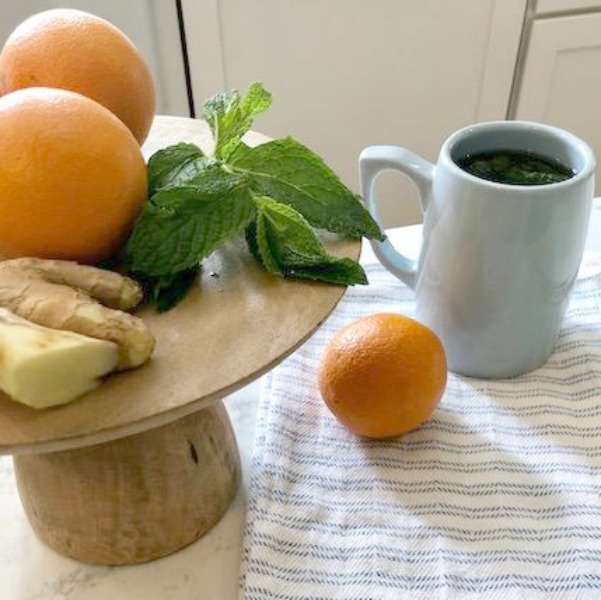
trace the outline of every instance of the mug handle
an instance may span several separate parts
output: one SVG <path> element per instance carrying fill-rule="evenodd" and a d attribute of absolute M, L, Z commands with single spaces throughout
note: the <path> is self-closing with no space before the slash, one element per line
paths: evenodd
<path fill-rule="evenodd" d="M 364 149 L 361 153 L 359 159 L 359 168 L 361 192 L 367 209 L 376 221 L 381 226 L 378 210 L 375 199 L 375 180 L 379 173 L 385 170 L 390 169 L 401 171 L 414 181 L 419 191 L 421 210 L 425 212 L 432 184 L 434 165 L 412 152 L 403 148 L 394 146 L 372 146 Z M 394 248 L 388 238 L 383 241 L 371 240 L 371 245 L 378 260 L 392 273 L 413 290 L 415 286 L 418 266 L 418 262 L 403 255 Z"/>

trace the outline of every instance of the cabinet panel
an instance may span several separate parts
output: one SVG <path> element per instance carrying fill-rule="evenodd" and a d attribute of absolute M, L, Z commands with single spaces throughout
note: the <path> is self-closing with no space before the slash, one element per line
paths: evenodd
<path fill-rule="evenodd" d="M 537 0 L 535 9 L 537 15 L 547 14 L 551 13 L 597 9 L 601 9 L 601 2 L 598 0 Z"/>
<path fill-rule="evenodd" d="M 76 0 L 72 1 L 50 0 L 21 0 L 17 2 L 2 2 L 0 8 L 0 43 L 3 43 L 15 26 L 32 14 L 52 8 L 65 7 L 84 10 L 105 18 L 124 31 L 145 57 L 153 74 L 157 93 L 157 113 L 188 116 L 189 111 L 184 70 L 175 0 L 130 0 L 126 2 L 108 2 L 104 0 Z"/>
<path fill-rule="evenodd" d="M 536 20 L 533 24 L 514 116 L 518 118 L 542 121 L 571 130 L 589 143 L 593 147 L 599 163 L 601 158 L 601 126 L 600 111 L 601 85 L 596 74 L 601 73 L 601 13 Z M 601 182 L 601 169 L 597 169 L 597 180 Z"/>
<path fill-rule="evenodd" d="M 322 155 L 352 189 L 358 188 L 357 159 L 362 147 L 374 144 L 396 144 L 405 146 L 435 161 L 441 143 L 452 130 L 483 118 L 504 118 L 526 0 L 456 0 L 451 3 L 438 0 L 215 0 L 183 0 L 195 104 L 199 106 L 206 97 L 227 88 L 243 89 L 253 80 L 262 81 L 275 95 L 272 109 L 258 120 L 255 127 L 272 136 L 292 135 Z M 383 174 L 382 212 L 386 225 L 394 225 L 422 220 L 414 189 L 399 175 Z M 410 196 L 409 202 L 398 202 L 399 196 Z M 482 85 L 486 75 L 489 85 Z"/>

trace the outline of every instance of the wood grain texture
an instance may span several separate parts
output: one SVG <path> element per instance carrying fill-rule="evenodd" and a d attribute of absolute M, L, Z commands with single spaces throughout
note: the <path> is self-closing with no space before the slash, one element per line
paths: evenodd
<path fill-rule="evenodd" d="M 90 564 L 123 565 L 150 561 L 172 553 L 193 542 L 209 530 L 220 518 L 233 498 L 239 481 L 239 456 L 227 413 L 220 401 L 194 414 L 154 430 L 108 443 L 71 451 L 14 457 L 15 470 L 19 491 L 27 516 L 38 537 L 61 554 Z"/>
<path fill-rule="evenodd" d="M 100 443 L 143 432 L 196 412 L 264 374 L 305 341 L 327 317 L 344 293 L 345 287 L 320 283 L 288 281 L 272 276 L 259 267 L 250 255 L 243 240 L 238 238 L 224 244 L 204 262 L 198 283 L 179 306 L 162 315 L 149 308 L 140 312 L 157 339 L 156 351 L 149 363 L 138 370 L 112 375 L 95 391 L 68 405 L 38 411 L 19 404 L 0 394 L 0 454 L 18 454 L 60 451 Z M 196 143 L 206 150 L 212 143 L 206 123 L 197 120 L 161 116 L 156 119 L 143 151 L 148 156 L 161 147 L 182 141 Z M 328 241 L 328 248 L 333 254 L 358 258 L 361 242 L 344 240 L 332 236 Z M 257 145 L 268 138 L 251 132 L 247 142 Z"/>

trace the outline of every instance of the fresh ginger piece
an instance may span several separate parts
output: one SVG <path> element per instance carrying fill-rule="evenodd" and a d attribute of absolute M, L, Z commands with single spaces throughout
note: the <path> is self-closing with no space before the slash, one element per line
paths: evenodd
<path fill-rule="evenodd" d="M 34 408 L 44 408 L 69 402 L 97 387 L 102 377 L 115 369 L 120 355 L 116 343 L 92 338 L 71 332 L 51 329 L 37 325 L 15 315 L 6 309 L 0 308 L 0 388 L 13 399 Z"/>
<path fill-rule="evenodd" d="M 33 272 L 37 272 L 38 277 L 48 282 L 67 286 L 79 289 L 108 307 L 121 310 L 129 310 L 135 307 L 141 302 L 143 295 L 140 285 L 132 279 L 115 272 L 86 265 L 82 265 L 72 261 L 52 259 L 54 260 L 34 258 L 17 258 L 0 263 L 0 273 L 5 269 Z"/>
<path fill-rule="evenodd" d="M 133 280 L 111 271 L 64 261 L 29 258 L 21 258 L 0 262 L 0 306 L 31 322 L 52 329 L 70 331 L 117 344 L 119 352 L 118 370 L 138 367 L 148 359 L 153 351 L 156 341 L 142 319 L 123 311 L 107 307 L 93 299 L 89 294 L 95 294 L 98 299 L 114 306 L 128 305 L 141 299 L 139 287 Z"/>

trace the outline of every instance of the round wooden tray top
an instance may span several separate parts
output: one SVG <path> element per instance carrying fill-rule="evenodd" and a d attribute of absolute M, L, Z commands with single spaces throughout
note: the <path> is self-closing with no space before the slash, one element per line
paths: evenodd
<path fill-rule="evenodd" d="M 204 261 L 198 284 L 179 305 L 167 313 L 159 314 L 150 308 L 140 312 L 157 338 L 156 350 L 148 364 L 137 370 L 109 376 L 97 390 L 69 404 L 51 409 L 35 410 L 0 395 L 0 454 L 42 453 L 70 449 L 109 441 L 157 427 L 199 410 L 250 382 L 269 370 L 306 340 L 327 317 L 344 293 L 345 287 L 320 283 L 288 281 L 268 274 L 255 263 L 242 240 L 234 240 L 227 243 Z M 202 121 L 161 116 L 156 118 L 143 152 L 148 156 L 161 147 L 180 142 L 196 143 L 206 150 L 212 142 L 208 128 Z M 327 246 L 333 254 L 358 258 L 361 242 L 334 239 Z M 259 143 L 268 139 L 258 134 L 249 134 L 248 143 Z"/>

